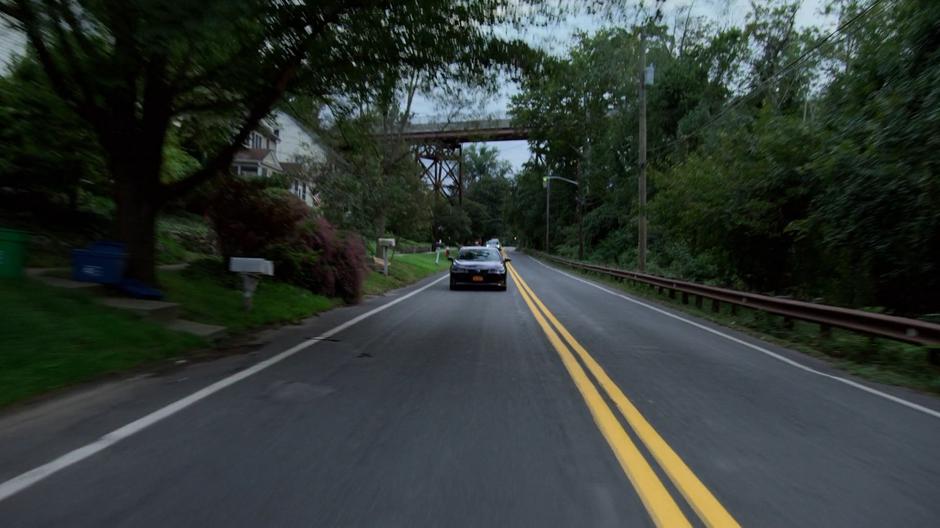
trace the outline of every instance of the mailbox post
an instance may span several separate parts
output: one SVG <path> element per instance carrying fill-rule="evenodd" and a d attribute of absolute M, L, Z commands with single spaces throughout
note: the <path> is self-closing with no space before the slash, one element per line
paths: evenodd
<path fill-rule="evenodd" d="M 272 276 L 274 268 L 272 261 L 259 258 L 233 257 L 230 260 L 229 270 L 238 273 L 242 276 L 243 284 L 244 305 L 246 311 L 252 310 L 252 298 L 262 275 Z"/>
<path fill-rule="evenodd" d="M 388 248 L 395 248 L 395 238 L 379 238 L 378 241 L 379 246 L 382 248 L 383 260 L 383 271 L 384 275 L 388 276 L 388 268 L 389 264 L 388 259 Z"/>

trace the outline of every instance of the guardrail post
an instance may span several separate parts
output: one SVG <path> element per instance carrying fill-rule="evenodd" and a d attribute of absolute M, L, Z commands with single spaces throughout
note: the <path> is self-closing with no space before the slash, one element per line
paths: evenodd
<path fill-rule="evenodd" d="M 686 292 L 682 292 L 682 303 L 687 305 L 689 302 L 688 293 Z"/>
<path fill-rule="evenodd" d="M 712 299 L 712 305 L 711 307 L 713 312 L 717 313 L 720 312 L 720 303 L 721 302 L 716 299 Z"/>
<path fill-rule="evenodd" d="M 695 306 L 700 309 L 702 308 L 703 304 L 703 298 L 701 295 L 697 295 L 696 298 L 695 302 Z"/>
<path fill-rule="evenodd" d="M 675 299 L 675 290 L 673 289 L 669 289 L 668 294 L 669 298 L 671 299 Z"/>

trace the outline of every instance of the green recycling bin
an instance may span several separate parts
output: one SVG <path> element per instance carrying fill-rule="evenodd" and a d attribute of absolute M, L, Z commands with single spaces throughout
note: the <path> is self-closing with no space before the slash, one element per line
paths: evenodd
<path fill-rule="evenodd" d="M 0 278 L 18 278 L 22 276 L 25 257 L 25 247 L 27 238 L 26 234 L 20 231 L 0 228 Z"/>

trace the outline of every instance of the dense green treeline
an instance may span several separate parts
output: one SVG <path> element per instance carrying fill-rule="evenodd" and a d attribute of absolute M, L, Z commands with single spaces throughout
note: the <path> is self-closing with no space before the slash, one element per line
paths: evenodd
<path fill-rule="evenodd" d="M 649 193 L 649 270 L 656 273 L 737 287 L 855 306 L 882 306 L 899 313 L 926 313 L 940 310 L 940 178 L 936 177 L 940 153 L 940 3 L 929 0 L 900 0 L 875 2 L 838 1 L 828 7 L 843 28 L 826 41 L 821 30 L 795 28 L 796 4 L 780 2 L 753 7 L 744 26 L 719 29 L 692 17 L 671 28 L 651 20 L 635 27 L 607 29 L 581 38 L 566 57 L 548 59 L 527 77 L 512 109 L 515 121 L 533 128 L 533 147 L 545 163 L 529 163 L 516 178 L 507 218 L 529 246 L 544 246 L 544 175 L 550 173 L 577 180 L 581 186 L 552 185 L 551 251 L 574 256 L 578 249 L 578 201 L 582 203 L 585 258 L 632 267 L 637 263 L 637 100 L 640 34 L 645 34 L 648 63 L 655 64 L 655 84 L 648 89 Z"/>

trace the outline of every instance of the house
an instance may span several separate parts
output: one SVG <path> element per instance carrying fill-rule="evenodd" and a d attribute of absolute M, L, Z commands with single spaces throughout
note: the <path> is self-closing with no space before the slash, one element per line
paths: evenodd
<path fill-rule="evenodd" d="M 243 144 L 243 149 L 236 153 L 232 163 L 233 172 L 237 175 L 243 175 L 267 177 L 282 173 L 283 169 L 279 162 L 277 154 L 279 138 L 279 133 L 277 129 L 272 130 L 265 125 L 260 125 L 256 131 L 251 132 Z"/>
<path fill-rule="evenodd" d="M 278 136 L 280 140 L 278 147 L 280 160 L 293 163 L 310 162 L 319 165 L 327 162 L 327 149 L 315 132 L 314 132 L 288 113 L 277 109 L 272 115 L 274 125 L 279 132 Z"/>
<path fill-rule="evenodd" d="M 276 175 L 285 175 L 291 178 L 290 190 L 311 207 L 319 206 L 319 197 L 314 188 L 314 176 L 328 161 L 327 149 L 316 134 L 291 115 L 281 110 L 275 110 L 268 119 L 247 137 L 242 148 L 235 156 L 232 165 L 233 172 L 238 175 L 249 176 L 270 177 Z"/>

